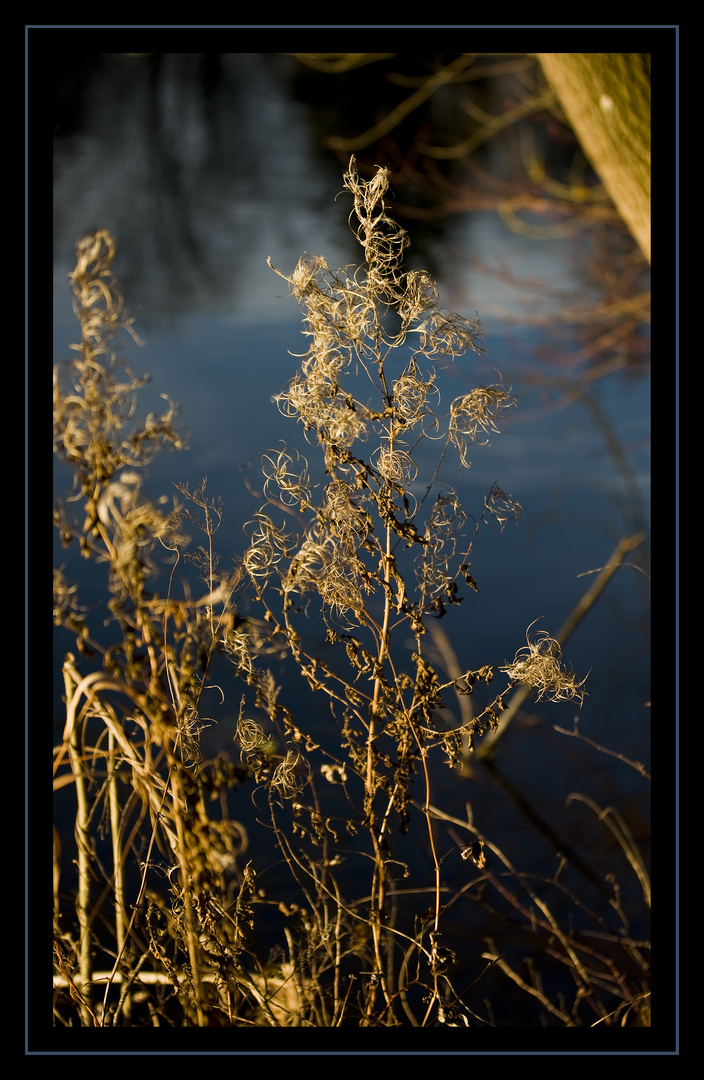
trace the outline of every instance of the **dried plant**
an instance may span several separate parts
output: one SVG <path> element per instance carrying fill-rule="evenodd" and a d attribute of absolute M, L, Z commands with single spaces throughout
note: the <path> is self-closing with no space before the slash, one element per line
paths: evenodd
<path fill-rule="evenodd" d="M 464 746 L 496 725 L 504 694 L 516 681 L 531 680 L 542 691 L 533 665 L 506 667 L 509 685 L 476 715 L 450 730 L 440 722 L 444 691 L 471 693 L 473 685 L 495 677 L 490 664 L 443 683 L 433 667 L 423 641 L 428 617 L 443 617 L 448 606 L 461 602 L 459 580 L 477 590 L 468 558 L 481 521 L 517 519 L 522 507 L 495 484 L 467 536 L 468 516 L 456 492 L 443 484 L 431 500 L 444 458 L 454 451 L 461 466 L 469 467 L 472 448 L 498 433 L 503 411 L 516 404 L 507 389 L 479 386 L 442 411 L 436 366 L 469 352 L 483 352 L 479 320 L 442 310 L 435 284 L 425 271 L 402 269 L 408 237 L 387 212 L 388 171 L 379 169 L 370 180 L 362 180 L 353 157 L 343 181 L 352 198 L 351 227 L 363 250 L 364 263 L 333 271 L 322 256 L 304 255 L 290 275 L 272 267 L 287 283 L 303 314 L 303 332 L 310 339 L 299 370 L 274 399 L 283 413 L 301 422 L 308 443 L 321 449 L 325 472 L 317 497 L 311 478 L 315 474 L 307 460 L 285 448 L 262 455 L 266 503 L 251 521 L 250 545 L 243 558 L 256 603 L 264 606 L 267 623 L 283 638 L 316 696 L 328 696 L 331 732 L 306 734 L 321 763 L 290 780 L 294 762 L 289 748 L 269 785 L 301 801 L 298 813 L 309 813 L 319 844 L 333 828 L 313 809 L 303 810 L 306 789 L 317 806 L 313 777 L 342 782 L 353 806 L 358 801 L 363 812 L 347 818 L 346 830 L 366 835 L 372 875 L 363 917 L 369 926 L 369 982 L 358 1002 L 359 1024 L 396 1023 L 412 1009 L 396 988 L 399 957 L 409 962 L 409 931 L 392 924 L 389 898 L 394 894 L 396 860 L 389 849 L 391 832 L 409 830 L 413 774 L 422 771 L 426 802 L 430 799 L 429 753 L 442 748 L 450 764 L 456 764 Z M 427 996 L 418 1022 L 446 1022 L 447 967 L 438 960 L 442 952 L 440 870 L 430 819 L 426 827 L 436 896 L 425 930 L 411 938 L 418 962 L 425 963 Z M 344 649 L 349 672 L 324 659 L 306 641 L 309 618 L 321 616 L 327 628 L 327 644 Z M 438 443 L 438 466 L 424 485 L 415 451 L 424 439 Z M 338 895 L 328 873 L 307 871 L 317 890 Z M 284 730 L 290 740 L 304 735 L 284 716 Z M 300 870 L 299 856 L 281 839 L 281 847 Z M 298 512 L 287 521 L 283 513 L 287 507 Z M 570 696 L 564 675 L 558 689 Z"/>
<path fill-rule="evenodd" d="M 176 485 L 182 504 L 152 503 L 143 492 L 140 468 L 158 448 L 182 446 L 171 410 L 137 423 L 132 395 L 141 382 L 125 372 L 112 353 L 115 334 L 132 326 L 111 276 L 113 241 L 103 232 L 81 242 L 73 283 L 83 335 L 75 357 L 56 376 L 55 448 L 77 477 L 73 500 L 55 511 L 61 538 L 107 569 L 108 613 L 119 633 L 103 646 L 66 572 L 55 572 L 55 622 L 73 633 L 80 658 L 65 656 L 65 725 L 54 763 L 56 795 L 74 793 L 78 882 L 73 894 L 61 886 L 65 863 L 57 846 L 54 881 L 55 1017 L 61 1025 L 336 1026 L 456 1026 L 492 1024 L 489 1012 L 456 982 L 457 953 L 445 918 L 448 906 L 441 870 L 435 785 L 437 755 L 454 768 L 498 722 L 506 693 L 519 682 L 552 699 L 583 699 L 583 684 L 559 665 L 559 650 L 547 634 L 538 634 L 503 668 L 504 688 L 489 692 L 497 673 L 491 663 L 442 678 L 428 624 L 462 601 L 462 588 L 477 589 L 469 558 L 481 522 L 504 524 L 520 515 L 520 504 L 494 484 L 474 519 L 439 473 L 449 456 L 469 468 L 471 448 L 498 433 L 500 417 L 514 402 L 507 389 L 481 386 L 442 409 L 437 367 L 481 348 L 481 325 L 440 308 L 436 287 L 424 271 L 402 269 L 408 238 L 386 212 L 387 172 L 362 180 L 353 157 L 343 182 L 354 203 L 350 220 L 365 257 L 361 266 L 332 271 L 321 256 L 304 256 L 286 280 L 301 306 L 309 344 L 298 371 L 275 399 L 280 411 L 296 419 L 323 462 L 313 467 L 298 450 L 282 446 L 260 454 L 263 502 L 246 526 L 247 546 L 234 567 L 223 569 L 214 546 L 223 508 L 205 489 Z M 233 716 L 235 756 L 204 760 L 205 690 L 229 694 L 209 681 L 215 653 L 229 660 L 240 706 Z M 256 838 L 230 813 L 229 788 L 251 785 Z M 446 692 L 464 703 L 478 686 L 487 690 L 482 707 L 460 709 L 460 722 L 447 721 Z M 480 836 L 461 853 L 482 876 L 489 873 Z M 176 595 L 176 567 L 195 571 L 203 588 Z M 437 450 L 437 467 L 425 477 L 417 447 L 426 441 Z M 270 871 L 282 862 L 291 879 L 284 889 Z M 308 698 L 287 681 L 293 669 L 311 692 Z M 205 539 L 194 551 L 185 532 L 195 527 Z M 269 919 L 266 941 L 259 936 L 263 912 Z M 166 569 L 166 595 L 155 586 Z"/>
<path fill-rule="evenodd" d="M 74 633 L 79 659 L 71 652 L 63 660 L 66 718 L 62 738 L 54 753 L 54 785 L 58 794 L 71 785 L 76 797 L 76 845 L 78 882 L 73 907 L 63 891 L 58 847 L 54 878 L 54 939 L 60 985 L 67 985 L 83 1025 L 123 1024 L 133 1016 L 148 969 L 133 983 L 152 955 L 169 973 L 192 1022 L 204 1023 L 207 996 L 202 985 L 197 924 L 202 912 L 202 892 L 225 893 L 247 838 L 240 825 L 225 814 L 216 819 L 207 811 L 207 792 L 225 792 L 248 775 L 225 761 L 202 763 L 199 737 L 205 722 L 200 705 L 210 655 L 226 644 L 235 622 L 233 599 L 240 570 L 220 574 L 211 541 L 219 523 L 219 506 L 206 498 L 204 485 L 194 493 L 180 489 L 195 510 L 150 500 L 143 491 L 141 469 L 159 451 L 184 446 L 171 405 L 163 415 L 136 420 L 136 392 L 146 380 L 135 377 L 114 353 L 121 332 L 133 328 L 112 275 L 114 240 L 104 231 L 87 236 L 77 247 L 77 264 L 71 279 L 82 336 L 72 361 L 57 366 L 54 375 L 54 445 L 56 456 L 72 468 L 76 483 L 68 501 L 55 507 L 55 523 L 66 548 L 77 538 L 82 556 L 106 568 L 106 607 L 91 620 L 115 628 L 101 641 L 64 570 L 54 574 L 54 622 Z M 197 524 L 208 540 L 191 558 L 208 583 L 200 598 L 159 596 L 153 584 L 165 565 L 171 576 L 186 552 L 188 524 Z M 172 932 L 176 928 L 190 974 L 178 974 L 172 936 L 168 949 L 149 896 L 148 879 L 161 873 L 170 884 Z M 126 899 L 128 864 L 138 867 L 141 885 L 132 905 Z M 71 1010 L 56 1004 L 57 1023 L 72 1025 Z M 110 868 L 98 850 L 106 834 L 111 837 Z M 95 964 L 108 965 L 100 992 L 94 979 Z M 112 919 L 100 911 L 108 895 L 112 900 Z"/>
<path fill-rule="evenodd" d="M 527 645 L 517 652 L 513 662 L 502 667 L 512 681 L 518 684 L 524 684 L 538 690 L 537 700 L 547 697 L 551 701 L 578 699 L 582 702 L 584 695 L 583 686 L 586 679 L 578 682 L 574 674 L 560 666 L 561 650 L 557 641 L 546 632 L 541 631 L 531 640 L 527 632 Z"/>

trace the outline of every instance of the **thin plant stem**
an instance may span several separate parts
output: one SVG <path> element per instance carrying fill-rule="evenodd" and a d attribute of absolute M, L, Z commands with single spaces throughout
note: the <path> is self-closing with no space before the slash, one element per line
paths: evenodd
<path fill-rule="evenodd" d="M 75 830 L 77 851 L 78 888 L 76 906 L 79 928 L 79 940 L 78 963 L 80 973 L 81 1013 L 83 1025 L 89 1026 L 93 1023 L 92 1002 L 93 998 L 92 975 L 93 969 L 91 931 L 92 920 L 91 911 L 91 870 L 92 856 L 90 834 L 90 805 L 87 776 L 83 761 L 83 749 L 81 743 L 82 723 L 76 722 L 71 727 L 68 745 L 70 765 L 73 774 L 77 803 Z M 70 701 L 77 690 L 70 663 L 66 662 L 63 669 L 66 700 Z"/>

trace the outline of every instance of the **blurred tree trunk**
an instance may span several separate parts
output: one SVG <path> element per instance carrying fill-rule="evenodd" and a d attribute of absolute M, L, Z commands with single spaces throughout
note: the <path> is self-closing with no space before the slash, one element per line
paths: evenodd
<path fill-rule="evenodd" d="M 650 56 L 646 54 L 601 54 L 537 53 L 537 57 L 548 81 L 575 132 L 586 156 L 599 176 L 619 212 L 649 262 L 651 258 L 651 111 Z"/>

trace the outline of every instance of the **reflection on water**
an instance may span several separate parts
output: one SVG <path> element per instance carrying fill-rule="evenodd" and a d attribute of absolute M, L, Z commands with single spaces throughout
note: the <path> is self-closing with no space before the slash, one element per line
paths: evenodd
<path fill-rule="evenodd" d="M 293 57 L 255 54 L 96 56 L 66 74 L 59 88 L 55 140 L 55 351 L 58 360 L 77 337 L 66 282 L 76 238 L 95 226 L 110 229 L 118 243 L 117 275 L 147 346 L 125 346 L 131 364 L 153 377 L 140 407 L 147 412 L 164 392 L 177 402 L 190 435 L 188 452 L 158 460 L 147 471 L 151 494 L 172 493 L 175 479 L 194 487 L 207 475 L 210 496 L 222 496 L 226 514 L 216 540 L 224 559 L 243 550 L 243 525 L 259 505 L 246 488 L 242 470 L 259 452 L 284 442 L 306 451 L 302 430 L 280 415 L 271 400 L 296 369 L 295 354 L 305 351 L 298 311 L 265 259 L 289 273 L 304 249 L 325 255 L 331 267 L 358 259 L 356 242 L 346 227 L 347 203 L 333 198 L 341 186 L 340 160 L 325 149 L 319 133 L 326 111 L 294 96 L 290 87 L 299 69 Z M 487 327 L 487 357 L 462 359 L 438 377 L 444 400 L 497 379 L 496 368 L 520 404 L 504 435 L 477 449 L 468 475 L 446 470 L 469 516 L 480 516 L 484 492 L 496 481 L 525 507 L 522 521 L 500 533 L 483 527 L 472 551 L 471 571 L 479 586 L 442 623 L 463 669 L 511 660 L 531 623 L 555 633 L 621 538 L 649 525 L 649 390 L 646 377 L 632 377 L 625 364 L 607 378 L 589 378 L 589 365 L 554 362 L 579 356 L 586 343 L 576 330 L 556 340 L 548 325 L 528 325 L 505 281 L 493 290 L 476 267 L 511 257 L 513 271 L 523 261 L 571 301 L 584 293 L 580 266 L 564 261 L 582 249 L 570 240 L 552 249 L 511 232 L 495 218 L 468 214 L 445 219 L 407 221 L 415 264 L 428 262 L 446 302 L 472 316 L 474 302 Z M 577 673 L 590 673 L 579 729 L 591 739 L 649 766 L 648 585 L 645 547 L 615 579 L 564 650 Z M 642 778 L 626 766 L 554 731 L 554 725 L 572 729 L 574 706 L 530 705 L 501 748 L 500 766 L 535 807 L 579 843 L 593 841 L 592 823 L 563 804 L 573 790 L 625 805 L 645 844 L 649 796 Z M 447 787 L 452 812 L 463 818 L 467 800 L 482 808 L 483 827 L 516 859 L 536 837 L 511 800 L 481 769 Z M 230 750 L 239 697 L 235 683 L 223 706 L 213 703 L 206 747 Z M 291 689 L 293 707 L 319 714 L 320 732 L 330 720 L 327 706 L 296 684 Z M 537 873 L 554 870 L 554 844 L 539 843 L 533 866 Z M 484 295 L 524 321 L 511 327 L 480 305 Z M 58 551 L 69 577 L 85 571 L 71 553 Z M 419 459 L 432 473 L 434 445 L 428 442 Z M 66 478 L 57 467 L 56 492 L 63 493 Z M 451 885 L 462 866 L 448 861 Z M 54 663 L 61 665 L 60 636 Z"/>

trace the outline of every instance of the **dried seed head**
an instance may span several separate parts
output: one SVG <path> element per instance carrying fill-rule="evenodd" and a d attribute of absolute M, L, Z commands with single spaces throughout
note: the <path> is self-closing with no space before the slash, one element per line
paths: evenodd
<path fill-rule="evenodd" d="M 436 374 L 431 371 L 425 380 L 416 362 L 412 360 L 404 372 L 393 384 L 393 402 L 398 415 L 405 425 L 411 427 L 424 415 L 431 412 L 429 402 L 432 395 L 439 401 L 439 392 L 435 384 Z"/>
<path fill-rule="evenodd" d="M 501 410 L 515 406 L 517 400 L 500 388 L 493 387 L 477 387 L 467 394 L 457 398 L 450 404 L 449 439 L 458 449 L 462 463 L 468 468 L 470 463 L 467 457 L 469 444 L 479 441 L 481 445 L 486 445 L 489 440 L 488 435 L 500 433 L 497 424 Z M 483 440 L 477 438 L 479 432 L 485 433 L 488 437 Z"/>
<path fill-rule="evenodd" d="M 538 701 L 544 697 L 553 702 L 565 700 L 579 699 L 581 706 L 585 693 L 583 687 L 587 677 L 579 683 L 574 673 L 561 667 L 560 662 L 562 654 L 559 643 L 543 630 L 537 633 L 531 641 L 529 634 L 530 626 L 526 634 L 527 645 L 517 652 L 513 662 L 501 668 L 514 683 L 525 684 L 538 690 Z"/>
<path fill-rule="evenodd" d="M 284 799 L 290 799 L 296 796 L 303 788 L 307 782 L 310 771 L 308 764 L 298 751 L 292 749 L 287 751 L 285 758 L 278 764 L 271 779 L 271 785 Z"/>
<path fill-rule="evenodd" d="M 503 491 L 496 482 L 485 497 L 485 509 L 498 524 L 502 531 L 507 521 L 512 520 L 517 521 L 524 508 L 514 499 Z"/>
<path fill-rule="evenodd" d="M 417 466 L 409 453 L 400 449 L 396 446 L 381 445 L 372 457 L 372 462 L 379 473 L 385 480 L 404 485 L 412 483 L 417 474 Z"/>
<path fill-rule="evenodd" d="M 285 448 L 280 451 L 268 451 L 262 455 L 262 472 L 265 477 L 264 490 L 265 495 L 287 506 L 299 505 L 303 510 L 309 505 L 310 493 L 308 466 L 306 459 L 294 451 L 293 457 Z"/>

